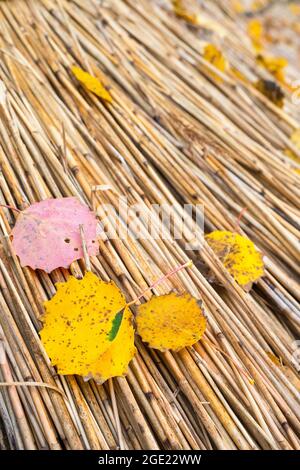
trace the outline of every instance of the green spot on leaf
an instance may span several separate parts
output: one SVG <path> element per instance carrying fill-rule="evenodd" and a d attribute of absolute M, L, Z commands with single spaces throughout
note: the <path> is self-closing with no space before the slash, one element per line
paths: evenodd
<path fill-rule="evenodd" d="M 109 341 L 113 341 L 116 337 L 120 328 L 123 317 L 124 311 L 124 309 L 122 309 L 122 310 L 118 312 L 112 322 L 112 327 L 109 333 L 108 332 L 108 337 Z"/>

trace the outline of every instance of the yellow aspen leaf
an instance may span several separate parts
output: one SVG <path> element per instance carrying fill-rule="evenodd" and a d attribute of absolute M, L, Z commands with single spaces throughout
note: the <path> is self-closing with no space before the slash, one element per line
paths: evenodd
<path fill-rule="evenodd" d="M 245 9 L 245 8 L 241 0 L 232 0 L 231 6 L 236 13 L 244 13 Z"/>
<path fill-rule="evenodd" d="M 244 74 L 238 69 L 235 67 L 231 67 L 229 73 L 235 78 L 242 81 L 242 82 L 247 83 L 248 81 L 248 80 Z"/>
<path fill-rule="evenodd" d="M 104 100 L 110 103 L 112 102 L 112 98 L 110 94 L 96 77 L 94 77 L 87 72 L 76 66 L 72 66 L 71 70 L 73 74 L 76 78 L 85 88 Z"/>
<path fill-rule="evenodd" d="M 255 84 L 255 88 L 258 90 L 271 101 L 277 106 L 280 108 L 282 108 L 284 104 L 284 94 L 280 86 L 275 82 L 271 80 L 259 79 Z"/>
<path fill-rule="evenodd" d="M 121 325 L 116 316 L 126 305 L 125 297 L 113 282 L 104 282 L 91 272 L 87 272 L 83 279 L 79 280 L 72 276 L 64 283 L 56 283 L 57 291 L 53 298 L 45 303 L 45 314 L 43 318 L 44 324 L 40 334 L 43 344 L 52 364 L 57 367 L 58 373 L 63 374 L 69 374 L 88 375 L 91 365 L 110 347 L 118 332 L 117 327 Z"/>
<path fill-rule="evenodd" d="M 247 29 L 248 34 L 251 39 L 253 47 L 257 52 L 261 51 L 262 47 L 262 43 L 263 27 L 261 21 L 257 20 L 258 19 L 253 19 L 248 22 Z"/>
<path fill-rule="evenodd" d="M 203 54 L 204 59 L 207 61 L 215 67 L 222 72 L 225 72 L 228 67 L 228 64 L 226 59 L 222 53 L 217 47 L 212 44 L 207 44 L 204 49 Z M 221 80 L 221 79 L 217 74 L 213 74 L 216 80 Z"/>
<path fill-rule="evenodd" d="M 256 248 L 252 241 L 236 233 L 228 231 L 215 231 L 205 236 L 207 242 L 215 253 L 238 284 L 246 288 L 251 288 L 253 282 L 255 282 L 264 275 L 264 265 L 262 255 Z"/>
<path fill-rule="evenodd" d="M 269 358 L 275 365 L 279 366 L 283 366 L 283 363 L 282 358 L 277 356 L 273 353 L 269 351 L 266 352 L 266 353 Z"/>
<path fill-rule="evenodd" d="M 267 56 L 260 54 L 257 56 L 257 60 L 258 64 L 262 66 L 267 70 L 279 81 L 283 83 L 285 82 L 285 77 L 284 70 L 288 64 L 287 60 L 283 57 L 275 57 Z"/>
<path fill-rule="evenodd" d="M 256 12 L 266 7 L 270 1 L 271 0 L 252 0 L 251 6 L 249 11 Z"/>
<path fill-rule="evenodd" d="M 188 10 L 184 4 L 184 0 L 172 0 L 173 10 L 174 14 L 178 17 L 195 26 L 199 26 L 199 18 L 198 14 L 188 11 Z"/>
<path fill-rule="evenodd" d="M 292 134 L 290 138 L 292 142 L 296 147 L 300 149 L 300 128 L 298 129 L 296 129 Z"/>
<path fill-rule="evenodd" d="M 119 330 L 115 338 L 112 342 L 110 346 L 90 367 L 89 373 L 86 378 L 93 378 L 97 383 L 102 383 L 110 378 L 118 376 L 124 376 L 126 375 L 129 363 L 134 356 L 136 351 L 134 344 L 134 329 L 132 323 L 132 315 L 130 309 L 126 307 L 123 311 L 118 313 L 122 315 L 122 318 Z"/>
<path fill-rule="evenodd" d="M 298 16 L 300 15 L 300 5 L 296 3 L 291 3 L 290 5 L 289 3 L 289 8 L 293 15 Z"/>
<path fill-rule="evenodd" d="M 189 294 L 179 295 L 175 293 L 153 297 L 146 303 L 139 305 L 136 318 L 137 332 L 141 337 L 143 341 L 148 343 L 150 347 L 164 351 L 169 349 L 177 351 L 185 347 L 190 346 L 197 342 L 202 336 L 206 328 L 206 320 L 200 306 L 200 302 Z"/>

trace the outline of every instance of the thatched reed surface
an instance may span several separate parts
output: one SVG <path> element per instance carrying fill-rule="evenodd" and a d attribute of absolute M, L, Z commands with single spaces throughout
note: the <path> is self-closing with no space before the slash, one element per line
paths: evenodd
<path fill-rule="evenodd" d="M 174 224 L 182 217 L 183 203 L 205 204 L 205 230 L 221 229 L 236 230 L 238 216 L 243 211 L 240 228 L 266 256 L 266 274 L 248 294 L 235 283 L 205 242 L 202 251 L 185 252 L 185 240 L 155 240 L 149 237 L 100 241 L 100 256 L 91 259 L 92 270 L 103 279 L 113 279 L 131 300 L 163 274 L 192 257 L 195 267 L 181 272 L 153 290 L 157 294 L 185 290 L 204 299 L 209 326 L 203 341 L 178 353 L 152 351 L 136 337 L 137 354 L 130 366 L 128 376 L 100 386 L 76 376 L 57 376 L 38 338 L 44 301 L 55 293 L 55 282 L 67 279 L 70 273 L 80 277 L 84 269 L 82 262 L 72 264 L 70 272 L 62 269 L 49 274 L 21 267 L 11 247 L 9 235 L 17 213 L 0 208 L 1 259 L 0 264 L 0 415 L 0 447 L 18 449 L 300 449 L 299 364 L 296 339 L 300 339 L 299 281 L 299 207 L 300 195 L 299 164 L 284 153 L 287 148 L 300 157 L 300 151 L 290 142 L 290 134 L 299 127 L 299 107 L 286 87 L 284 108 L 278 108 L 253 86 L 257 78 L 272 78 L 267 71 L 257 65 L 251 42 L 246 33 L 247 15 L 235 12 L 229 1 L 191 3 L 205 20 L 207 26 L 193 27 L 173 14 L 170 2 L 157 0 L 9 0 L 0 2 L 0 69 L 1 89 L 0 112 L 0 203 L 23 209 L 32 202 L 51 197 L 75 195 L 95 208 L 106 202 L 117 207 L 120 194 L 127 197 L 130 204 L 139 203 L 145 215 L 153 203 L 172 205 Z M 113 97 L 112 105 L 104 103 L 79 85 L 69 69 L 76 64 L 101 78 Z M 220 46 L 231 65 L 246 77 L 246 81 L 217 71 L 204 60 L 201 52 L 207 41 Z M 292 80 L 297 80 L 299 52 L 296 34 L 291 34 L 288 72 Z M 281 7 L 262 12 L 280 23 L 287 18 Z M 91 191 L 96 185 L 109 185 L 113 190 Z M 271 360 L 270 352 L 279 359 L 277 364 Z M 187 229 L 192 221 L 186 218 Z"/>

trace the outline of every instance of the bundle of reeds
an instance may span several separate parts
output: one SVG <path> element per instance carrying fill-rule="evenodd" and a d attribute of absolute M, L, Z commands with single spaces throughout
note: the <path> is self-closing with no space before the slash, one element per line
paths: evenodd
<path fill-rule="evenodd" d="M 151 290 L 155 294 L 187 291 L 204 301 L 209 325 L 202 341 L 177 353 L 152 350 L 136 337 L 137 354 L 130 364 L 128 375 L 100 385 L 76 376 L 59 376 L 54 370 L 39 338 L 43 302 L 55 294 L 55 282 L 66 280 L 70 273 L 80 278 L 85 268 L 81 261 L 73 263 L 69 271 L 60 269 L 48 274 L 22 267 L 11 246 L 10 233 L 17 213 L 0 207 L 1 244 L 0 279 L 0 447 L 20 449 L 300 449 L 300 389 L 297 341 L 300 337 L 299 281 L 299 150 L 289 139 L 298 126 L 299 110 L 286 87 L 284 108 L 277 107 L 254 86 L 257 79 L 274 79 L 257 64 L 246 30 L 247 17 L 233 11 L 230 1 L 191 3 L 205 23 L 193 26 L 173 12 L 172 2 L 155 0 L 88 0 L 12 0 L 0 2 L 0 204 L 13 206 L 21 210 L 33 202 L 48 198 L 74 195 L 101 213 L 104 203 L 119 209 L 119 198 L 126 196 L 129 205 L 138 204 L 144 221 L 154 203 L 170 208 L 174 228 L 185 216 L 186 231 L 182 239 L 154 238 L 143 224 L 138 234 L 99 240 L 100 255 L 91 259 L 92 270 L 105 280 L 113 279 L 130 300 L 176 266 L 193 259 L 194 267 L 181 272 Z M 238 230 L 249 237 L 265 255 L 265 275 L 248 293 L 237 284 L 205 241 L 201 250 L 185 251 L 194 216 L 184 214 L 184 203 L 204 205 L 206 230 Z M 112 103 L 106 103 L 79 85 L 71 71 L 74 64 L 98 77 L 112 95 Z M 236 75 L 220 71 L 204 59 L 201 51 L 207 42 L 219 44 Z M 126 225 L 129 213 L 119 211 L 118 216 Z M 297 63 L 290 63 L 291 77 L 296 78 Z M 287 148 L 296 156 L 294 160 L 284 153 Z"/>

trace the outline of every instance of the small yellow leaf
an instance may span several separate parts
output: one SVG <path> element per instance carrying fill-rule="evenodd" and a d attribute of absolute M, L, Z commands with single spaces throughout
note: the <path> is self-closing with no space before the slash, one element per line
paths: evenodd
<path fill-rule="evenodd" d="M 51 300 L 45 303 L 44 326 L 40 333 L 42 341 L 48 355 L 60 374 L 69 374 L 88 375 L 91 366 L 112 344 L 112 331 L 114 327 L 116 314 L 125 307 L 126 303 L 124 296 L 113 282 L 104 282 L 91 272 L 87 272 L 81 281 L 71 276 L 66 283 L 57 283 L 57 291 Z"/>
<path fill-rule="evenodd" d="M 197 14 L 192 12 L 188 11 L 184 4 L 184 0 L 172 0 L 173 10 L 174 14 L 178 17 L 195 26 L 199 26 L 199 18 Z"/>
<path fill-rule="evenodd" d="M 248 34 L 250 37 L 254 48 L 257 52 L 261 51 L 262 47 L 262 41 L 263 29 L 262 24 L 259 20 L 255 19 L 248 21 L 247 30 Z"/>
<path fill-rule="evenodd" d="M 300 128 L 298 129 L 296 129 L 292 134 L 290 138 L 292 142 L 296 147 L 300 149 Z"/>
<path fill-rule="evenodd" d="M 88 376 L 85 378 L 92 378 L 99 383 L 103 383 L 109 378 L 118 376 L 124 376 L 127 371 L 129 363 L 134 356 L 136 351 L 134 344 L 134 329 L 132 323 L 132 315 L 129 308 L 125 308 L 122 312 L 122 320 L 120 328 L 115 338 L 112 342 L 110 347 L 93 363 L 91 364 Z"/>
<path fill-rule="evenodd" d="M 280 108 L 282 108 L 284 104 L 284 94 L 282 90 L 279 85 L 275 82 L 271 80 L 269 80 L 259 79 L 255 84 L 255 88 L 257 89 L 265 96 L 277 106 Z"/>
<path fill-rule="evenodd" d="M 232 2 L 231 6 L 236 13 L 244 13 L 245 9 L 245 8 L 241 0 L 232 0 Z"/>
<path fill-rule="evenodd" d="M 300 5 L 296 3 L 291 3 L 289 6 L 289 8 L 293 15 L 298 16 L 300 15 Z"/>
<path fill-rule="evenodd" d="M 282 358 L 277 356 L 273 353 L 269 351 L 266 352 L 266 353 L 271 361 L 276 365 L 278 366 L 282 366 L 283 364 Z"/>
<path fill-rule="evenodd" d="M 112 102 L 112 98 L 110 94 L 96 77 L 94 77 L 87 72 L 76 66 L 71 67 L 72 72 L 78 81 L 88 90 L 97 95 L 97 96 L 110 103 Z"/>
<path fill-rule="evenodd" d="M 190 346 L 197 342 L 202 336 L 206 328 L 206 321 L 198 301 L 189 294 L 179 295 L 175 293 L 154 297 L 147 302 L 139 306 L 136 318 L 137 330 L 143 341 L 147 342 L 150 347 L 163 351 L 169 349 L 177 351 L 185 347 Z"/>
<path fill-rule="evenodd" d="M 284 70 L 288 64 L 287 60 L 285 58 L 281 57 L 271 57 L 260 54 L 257 56 L 257 60 L 258 64 L 262 66 L 267 70 L 279 81 L 283 83 L 285 82 L 285 79 Z"/>
<path fill-rule="evenodd" d="M 228 67 L 228 64 L 226 59 L 218 48 L 212 44 L 207 44 L 204 49 L 203 58 L 215 67 L 222 72 L 225 72 Z M 216 80 L 221 80 L 221 79 L 217 74 L 213 74 Z"/>
<path fill-rule="evenodd" d="M 262 255 L 255 247 L 252 241 L 238 234 L 227 231 L 214 231 L 204 237 L 215 253 L 220 259 L 235 281 L 242 286 L 247 287 L 251 287 L 252 283 L 255 282 L 264 275 L 264 265 Z"/>
<path fill-rule="evenodd" d="M 238 69 L 235 67 L 231 67 L 229 73 L 235 78 L 242 81 L 242 82 L 247 83 L 248 81 L 248 80 L 244 74 Z"/>

